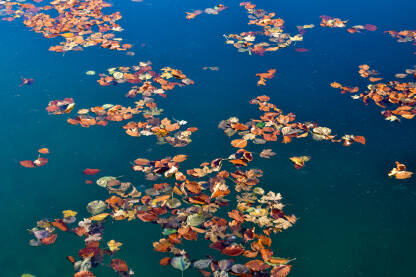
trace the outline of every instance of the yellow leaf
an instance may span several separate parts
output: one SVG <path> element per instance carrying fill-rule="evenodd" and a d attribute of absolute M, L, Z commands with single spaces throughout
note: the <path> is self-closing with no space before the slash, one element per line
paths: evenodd
<path fill-rule="evenodd" d="M 114 241 L 115 240 L 110 240 L 107 244 L 111 252 L 112 250 L 112 252 L 120 250 L 120 248 L 118 247 L 122 246 L 122 243 Z"/>
<path fill-rule="evenodd" d="M 71 38 L 75 36 L 73 33 L 64 33 L 60 35 L 63 37 L 66 38 Z"/>
<path fill-rule="evenodd" d="M 96 215 L 89 218 L 90 220 L 95 221 L 101 221 L 105 219 L 109 214 L 110 213 L 102 213 L 97 215 Z"/>
<path fill-rule="evenodd" d="M 76 211 L 69 210 L 65 210 L 62 212 L 64 216 L 64 218 L 70 217 L 74 217 L 78 214 L 77 213 Z"/>

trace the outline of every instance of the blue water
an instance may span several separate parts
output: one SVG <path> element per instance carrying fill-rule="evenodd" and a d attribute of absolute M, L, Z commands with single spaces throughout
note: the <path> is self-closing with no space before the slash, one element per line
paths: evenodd
<path fill-rule="evenodd" d="M 160 1 L 145 0 L 140 3 L 126 1 L 110 1 L 114 6 L 107 11 L 120 11 L 123 17 L 119 22 L 125 30 L 121 35 L 127 42 L 134 44 L 134 58 L 123 53 L 93 46 L 80 52 L 54 53 L 47 49 L 58 42 L 30 31 L 20 21 L 0 22 L 0 92 L 2 134 L 0 140 L 2 147 L 0 209 L 2 213 L 0 244 L 3 248 L 0 258 L 1 276 L 18 276 L 26 272 L 39 276 L 72 276 L 72 265 L 64 258 L 68 255 L 76 256 L 83 244 L 82 240 L 60 232 L 54 246 L 33 248 L 27 244 L 31 236 L 26 230 L 32 228 L 38 219 L 60 217 L 62 209 L 78 210 L 80 218 L 88 216 L 85 206 L 89 201 L 107 198 L 107 192 L 94 185 L 86 185 L 82 170 L 88 167 L 101 169 L 100 175 L 122 176 L 136 184 L 150 186 L 141 173 L 132 172 L 129 162 L 139 157 L 154 159 L 186 153 L 190 158 L 183 164 L 183 168 L 197 167 L 202 162 L 231 154 L 230 140 L 216 124 L 223 119 L 237 115 L 243 122 L 258 117 L 259 113 L 248 101 L 258 95 L 267 94 L 275 104 L 285 112 L 295 112 L 298 121 L 315 121 L 331 128 L 337 134 L 351 133 L 365 136 L 368 144 L 349 147 L 306 139 L 296 140 L 289 144 L 272 143 L 265 146 L 251 145 L 250 151 L 260 152 L 264 148 L 271 148 L 278 154 L 270 160 L 254 160 L 253 165 L 264 170 L 263 187 L 282 193 L 288 210 L 300 218 L 294 227 L 274 237 L 274 249 L 277 256 L 295 258 L 291 275 L 295 277 L 332 276 L 414 276 L 416 215 L 416 189 L 414 179 L 402 180 L 388 179 L 387 174 L 397 160 L 408 165 L 409 170 L 416 170 L 415 119 L 392 123 L 384 120 L 378 107 L 372 104 L 365 106 L 332 88 L 328 85 L 335 80 L 345 85 L 358 85 L 364 88 L 366 82 L 357 74 L 358 65 L 366 63 L 379 71 L 388 80 L 416 64 L 415 45 L 398 43 L 382 31 L 389 30 L 416 29 L 413 13 L 416 7 L 414 1 L 279 1 L 255 1 L 258 7 L 274 12 L 286 21 L 286 30 L 294 34 L 297 25 L 316 24 L 296 46 L 311 49 L 306 53 L 298 53 L 291 47 L 260 56 L 241 53 L 224 42 L 223 34 L 238 33 L 255 28 L 247 25 L 247 12 L 234 1 L 223 1 L 229 8 L 218 15 L 203 14 L 190 21 L 185 19 L 185 12 L 212 7 L 218 3 L 204 0 Z M 168 98 L 157 98 L 158 105 L 165 109 L 165 116 L 185 120 L 200 129 L 192 136 L 193 142 L 185 148 L 174 148 L 168 145 L 157 145 L 154 137 L 133 138 L 125 135 L 121 127 L 124 123 L 111 123 L 106 127 L 83 128 L 66 124 L 66 116 L 50 116 L 44 109 L 51 100 L 73 97 L 78 108 L 86 108 L 107 103 L 133 105 L 133 100 L 123 97 L 130 87 L 126 84 L 101 88 L 96 82 L 98 76 L 86 76 L 84 72 L 91 69 L 100 73 L 110 67 L 123 65 L 128 66 L 147 60 L 152 61 L 154 70 L 167 66 L 183 70 L 196 84 L 168 92 Z M 181 275 L 175 269 L 158 265 L 162 254 L 153 251 L 152 242 L 160 239 L 160 226 L 137 221 L 112 223 L 106 229 L 105 238 L 124 242 L 119 254 L 139 276 Z M 377 25 L 378 31 L 351 35 L 344 29 L 319 28 L 319 18 L 321 14 L 347 19 L 354 25 L 367 23 Z M 48 147 L 51 151 L 48 165 L 30 170 L 20 166 L 19 161 L 33 158 L 40 147 Z M 277 68 L 276 76 L 263 87 L 257 87 L 255 73 L 265 72 L 270 68 Z M 313 159 L 301 170 L 295 170 L 288 157 L 309 154 Z M 186 243 L 197 257 L 206 254 L 201 246 L 207 242 Z M 95 271 L 96 276 L 117 276 L 110 268 L 102 267 Z M 32 86 L 19 87 L 20 76 L 36 79 Z M 218 66 L 220 71 L 203 71 L 202 66 Z M 196 270 L 188 270 L 184 276 L 200 276 Z"/>

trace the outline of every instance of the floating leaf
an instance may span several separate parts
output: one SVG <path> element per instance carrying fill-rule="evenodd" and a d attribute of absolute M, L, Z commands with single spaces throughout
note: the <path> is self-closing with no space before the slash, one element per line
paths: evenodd
<path fill-rule="evenodd" d="M 172 209 L 179 208 L 177 207 L 181 206 L 181 201 L 179 199 L 175 198 L 170 198 L 172 199 L 167 200 L 166 205 L 168 208 Z"/>
<path fill-rule="evenodd" d="M 96 181 L 97 185 L 98 185 L 105 188 L 106 187 L 108 182 L 113 180 L 117 180 L 117 178 L 112 176 L 105 176 L 100 178 Z"/>
<path fill-rule="evenodd" d="M 170 234 L 177 233 L 177 230 L 176 229 L 166 228 L 164 230 L 163 228 L 162 234 L 165 236 L 169 236 Z"/>
<path fill-rule="evenodd" d="M 110 250 L 110 251 L 114 252 L 120 250 L 120 248 L 118 247 L 122 246 L 122 243 L 118 242 L 117 242 L 114 240 L 110 240 L 107 244 Z"/>
<path fill-rule="evenodd" d="M 194 227 L 198 226 L 204 222 L 204 217 L 202 215 L 196 214 L 192 214 L 187 217 L 187 224 Z"/>
<path fill-rule="evenodd" d="M 234 147 L 239 148 L 243 148 L 247 146 L 247 141 L 243 139 L 236 139 L 232 141 L 231 140 L 231 145 Z"/>
<path fill-rule="evenodd" d="M 20 161 L 20 163 L 23 167 L 30 168 L 35 168 L 35 165 L 33 161 L 29 160 L 24 160 L 26 161 Z"/>
<path fill-rule="evenodd" d="M 116 272 L 127 272 L 128 270 L 128 268 L 126 262 L 120 259 L 112 259 L 110 265 Z"/>
<path fill-rule="evenodd" d="M 268 269 L 270 266 L 263 262 L 264 261 L 258 260 L 251 260 L 245 264 L 245 266 L 254 271 L 262 271 Z"/>
<path fill-rule="evenodd" d="M 171 266 L 183 272 L 184 271 L 189 268 L 189 267 L 191 264 L 190 260 L 185 256 L 175 256 L 177 257 L 173 257 L 170 262 Z"/>
<path fill-rule="evenodd" d="M 207 268 L 211 265 L 212 261 L 211 259 L 202 259 L 198 260 L 194 262 L 193 263 L 193 267 L 195 267 L 197 269 L 203 269 Z"/>
<path fill-rule="evenodd" d="M 104 220 L 108 215 L 109 217 L 109 213 L 100 213 L 102 214 L 98 214 L 89 218 L 90 220 L 95 221 L 100 221 Z"/>
<path fill-rule="evenodd" d="M 281 265 L 279 266 L 275 266 L 271 271 L 271 277 L 285 277 L 290 273 L 292 265 Z"/>
<path fill-rule="evenodd" d="M 290 159 L 294 164 L 295 168 L 298 169 L 302 168 L 305 164 L 305 162 L 309 161 L 311 158 L 308 156 L 302 156 L 298 157 L 294 156 L 296 157 L 291 157 Z"/>
<path fill-rule="evenodd" d="M 89 203 L 88 203 L 87 207 L 87 211 L 92 214 L 94 215 L 98 214 L 102 212 L 107 208 L 107 204 L 104 201 L 100 200 L 96 200 Z"/>
<path fill-rule="evenodd" d="M 101 170 L 97 169 L 93 169 L 87 168 L 82 172 L 86 175 L 94 175 L 96 174 Z"/>
<path fill-rule="evenodd" d="M 37 151 L 41 154 L 49 154 L 50 153 L 48 148 L 42 148 Z"/>
<path fill-rule="evenodd" d="M 65 218 L 66 217 L 74 217 L 78 214 L 77 213 L 76 211 L 69 210 L 66 210 L 62 211 L 62 212 Z"/>
<path fill-rule="evenodd" d="M 276 155 L 276 153 L 271 150 L 273 149 L 266 149 L 262 150 L 262 151 L 259 156 L 262 158 L 267 158 L 267 159 L 271 157 Z"/>

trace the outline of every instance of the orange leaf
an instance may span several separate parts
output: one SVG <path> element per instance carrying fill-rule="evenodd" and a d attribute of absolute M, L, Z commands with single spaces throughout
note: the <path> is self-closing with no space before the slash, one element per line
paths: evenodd
<path fill-rule="evenodd" d="M 178 163 L 185 161 L 187 159 L 187 155 L 181 155 L 183 154 L 174 156 L 172 160 L 175 162 L 179 162 Z"/>
<path fill-rule="evenodd" d="M 37 151 L 41 154 L 49 154 L 50 153 L 48 148 L 42 148 Z"/>
<path fill-rule="evenodd" d="M 364 136 L 354 136 L 353 139 L 354 141 L 365 145 L 366 144 L 366 140 Z"/>
<path fill-rule="evenodd" d="M 169 257 L 164 257 L 166 258 L 162 258 L 159 263 L 161 264 L 159 265 L 165 266 L 169 265 L 171 258 Z"/>
<path fill-rule="evenodd" d="M 239 148 L 243 148 L 247 146 L 247 141 L 243 139 L 236 139 L 232 141 L 231 140 L 231 145 L 234 147 Z"/>
<path fill-rule="evenodd" d="M 30 168 L 35 168 L 35 163 L 34 165 L 33 161 L 29 160 L 24 160 L 26 161 L 20 161 L 20 163 L 23 167 Z"/>

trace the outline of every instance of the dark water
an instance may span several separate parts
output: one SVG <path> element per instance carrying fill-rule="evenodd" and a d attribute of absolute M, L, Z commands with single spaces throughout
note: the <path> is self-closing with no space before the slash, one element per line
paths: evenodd
<path fill-rule="evenodd" d="M 366 63 L 380 71 L 387 80 L 415 64 L 414 45 L 398 43 L 382 31 L 416 29 L 413 13 L 416 7 L 415 1 L 255 1 L 258 7 L 275 12 L 286 21 L 286 30 L 295 33 L 296 25 L 313 24 L 318 26 L 308 31 L 297 46 L 311 49 L 306 53 L 298 53 L 291 47 L 261 56 L 238 53 L 236 49 L 224 43 L 222 35 L 251 30 L 245 10 L 233 1 L 222 2 L 229 8 L 218 15 L 200 15 L 191 21 L 185 20 L 185 11 L 212 7 L 218 3 L 210 1 L 157 1 L 145 0 L 141 3 L 126 1 L 112 1 L 112 9 L 122 12 L 123 39 L 134 44 L 135 57 L 131 57 L 122 52 L 92 47 L 80 52 L 56 53 L 46 50 L 57 41 L 46 39 L 26 29 L 19 20 L 0 23 L 0 62 L 2 147 L 0 208 L 2 213 L 0 244 L 3 248 L 0 255 L 1 276 L 19 276 L 26 271 L 38 276 L 72 276 L 73 268 L 64 257 L 77 254 L 83 242 L 61 232 L 53 246 L 35 248 L 28 246 L 30 235 L 27 231 L 38 219 L 60 217 L 62 210 L 72 209 L 87 217 L 85 206 L 90 201 L 107 197 L 107 193 L 95 185 L 86 185 L 82 170 L 88 167 L 101 169 L 103 175 L 123 176 L 137 185 L 150 185 L 140 173 L 132 172 L 129 162 L 139 157 L 155 160 L 168 155 L 185 154 L 191 156 L 182 167 L 196 167 L 202 162 L 233 153 L 229 140 L 217 126 L 218 121 L 236 115 L 244 121 L 258 117 L 259 113 L 248 101 L 258 95 L 267 94 L 275 104 L 286 112 L 295 112 L 299 121 L 314 121 L 331 128 L 337 134 L 352 133 L 366 136 L 367 144 L 348 147 L 305 139 L 296 140 L 289 144 L 272 143 L 263 147 L 254 145 L 251 150 L 259 152 L 264 148 L 272 148 L 278 155 L 270 160 L 254 160 L 253 165 L 264 170 L 263 187 L 283 193 L 287 209 L 301 219 L 295 226 L 274 238 L 274 250 L 277 256 L 296 257 L 291 275 L 296 277 L 321 276 L 415 276 L 416 185 L 414 179 L 402 180 L 388 179 L 387 174 L 396 160 L 407 164 L 410 170 L 416 168 L 415 120 L 404 120 L 400 123 L 387 122 L 380 115 L 380 108 L 371 104 L 367 106 L 332 89 L 328 84 L 336 80 L 346 85 L 366 85 L 357 72 L 357 65 Z M 148 59 L 155 69 L 169 66 L 180 69 L 195 81 L 195 85 L 174 89 L 166 99 L 157 99 L 166 116 L 185 120 L 200 129 L 192 136 L 193 142 L 185 148 L 174 148 L 168 145 L 157 145 L 154 137 L 133 138 L 124 134 L 121 127 L 125 123 L 112 123 L 105 127 L 80 128 L 66 123 L 66 116 L 49 116 L 44 109 L 49 101 L 73 96 L 78 108 L 97 106 L 107 103 L 132 105 L 132 99 L 123 98 L 129 87 L 125 85 L 102 87 L 96 83 L 97 76 L 86 76 L 85 71 L 91 69 L 101 73 L 110 67 L 122 65 L 129 66 Z M 124 242 L 120 254 L 139 276 L 180 276 L 180 271 L 158 265 L 161 254 L 153 251 L 152 242 L 160 239 L 160 226 L 136 222 L 115 222 L 106 228 L 105 238 Z M 319 28 L 319 16 L 323 14 L 348 19 L 353 25 L 370 23 L 379 26 L 377 31 L 351 35 L 344 29 Z M 52 153 L 46 166 L 32 170 L 21 167 L 18 162 L 32 157 L 37 148 L 48 147 Z M 264 72 L 270 68 L 277 68 L 276 76 L 263 87 L 257 87 L 255 73 Z M 300 171 L 295 169 L 287 158 L 297 155 L 310 155 L 313 159 Z M 191 253 L 201 256 L 206 242 L 188 243 Z M 103 267 L 95 271 L 96 276 L 116 276 L 112 269 Z M 32 86 L 18 87 L 20 76 L 35 78 Z M 203 71 L 202 66 L 219 66 L 219 71 Z M 184 276 L 199 276 L 195 270 L 188 270 Z"/>

